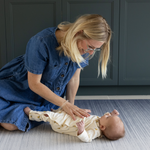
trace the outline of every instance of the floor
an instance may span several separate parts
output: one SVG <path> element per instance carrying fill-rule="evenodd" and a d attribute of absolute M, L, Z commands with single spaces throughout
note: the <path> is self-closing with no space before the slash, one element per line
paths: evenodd
<path fill-rule="evenodd" d="M 25 133 L 20 131 L 15 131 L 13 132 L 7 131 L 0 127 L 0 150 L 58 150 L 114 150 L 150 150 L 150 143 L 149 145 L 150 137 L 150 121 L 149 117 L 150 101 L 150 95 L 146 95 L 138 96 L 133 96 L 76 96 L 76 105 L 82 108 L 87 108 L 92 110 L 93 114 L 99 114 L 100 117 L 104 112 L 112 110 L 112 108 L 119 110 L 121 119 L 124 121 L 125 125 L 126 133 L 125 137 L 116 141 L 110 141 L 106 139 L 100 139 L 102 140 L 96 139 L 89 143 L 85 143 L 81 142 L 78 138 L 67 135 L 60 134 L 53 131 L 48 123 L 45 123 Z"/>

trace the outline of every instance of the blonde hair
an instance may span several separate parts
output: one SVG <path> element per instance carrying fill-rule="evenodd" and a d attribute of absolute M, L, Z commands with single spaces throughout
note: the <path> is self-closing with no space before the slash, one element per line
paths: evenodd
<path fill-rule="evenodd" d="M 101 66 L 102 78 L 105 78 L 107 74 L 107 65 L 109 58 L 110 52 L 110 48 L 111 30 L 105 19 L 100 15 L 96 14 L 85 14 L 87 15 L 80 16 L 74 23 L 64 22 L 60 23 L 58 26 L 59 29 L 65 32 L 65 34 L 63 38 L 61 40 L 60 46 L 56 49 L 60 51 L 60 55 L 63 52 L 65 56 L 66 56 L 70 57 L 73 62 L 75 62 L 82 68 L 80 64 L 81 62 L 85 62 L 85 58 L 83 58 L 77 46 L 77 41 L 80 40 L 92 39 L 93 40 L 101 41 L 105 42 L 102 47 L 101 49 L 100 56 L 98 62 L 98 77 L 100 74 L 100 64 L 101 62 Z M 81 33 L 79 32 L 83 31 L 82 34 L 78 34 L 76 33 Z"/>

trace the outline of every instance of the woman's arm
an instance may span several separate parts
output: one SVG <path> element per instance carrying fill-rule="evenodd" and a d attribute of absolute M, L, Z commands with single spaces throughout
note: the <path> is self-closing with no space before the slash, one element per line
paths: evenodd
<path fill-rule="evenodd" d="M 48 101 L 58 106 L 62 106 L 63 104 L 66 100 L 61 97 L 58 96 L 49 89 L 48 87 L 41 83 L 41 80 L 42 74 L 39 75 L 31 73 L 32 72 L 28 72 L 28 84 L 30 89 L 34 92 Z"/>
<path fill-rule="evenodd" d="M 77 69 L 75 73 L 67 85 L 66 97 L 67 101 L 68 99 L 70 103 L 73 104 L 74 104 L 75 97 L 79 86 L 80 79 L 80 75 L 81 69 Z"/>
<path fill-rule="evenodd" d="M 42 73 L 41 75 L 37 75 L 30 72 L 28 72 L 28 80 L 29 88 L 34 92 L 48 101 L 58 106 L 62 106 L 65 102 L 65 105 L 63 106 L 63 110 L 67 113 L 75 120 L 75 116 L 73 115 L 76 115 L 82 118 L 85 117 L 91 116 L 86 112 L 88 111 L 81 109 L 78 107 L 68 102 L 66 102 L 66 100 L 61 97 L 57 95 L 48 88 L 48 87 L 41 83 L 41 81 Z"/>

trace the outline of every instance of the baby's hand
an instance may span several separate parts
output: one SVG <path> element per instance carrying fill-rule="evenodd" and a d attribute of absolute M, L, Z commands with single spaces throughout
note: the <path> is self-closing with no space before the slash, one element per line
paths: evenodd
<path fill-rule="evenodd" d="M 119 115 L 119 112 L 118 111 L 114 109 L 111 113 L 111 115 Z"/>
<path fill-rule="evenodd" d="M 76 122 L 78 129 L 78 135 L 79 135 L 84 131 L 84 127 L 85 125 L 83 121 L 84 120 L 81 121 L 77 123 Z"/>

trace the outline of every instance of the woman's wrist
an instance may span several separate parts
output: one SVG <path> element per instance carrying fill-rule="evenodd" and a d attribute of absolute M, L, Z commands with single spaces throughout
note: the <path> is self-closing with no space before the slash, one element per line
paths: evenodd
<path fill-rule="evenodd" d="M 57 110 L 53 110 L 53 112 L 57 112 L 63 109 L 63 108 L 66 104 L 68 101 L 67 99 Z"/>
<path fill-rule="evenodd" d="M 65 106 L 68 101 L 67 99 L 60 107 L 61 110 L 64 106 Z"/>

